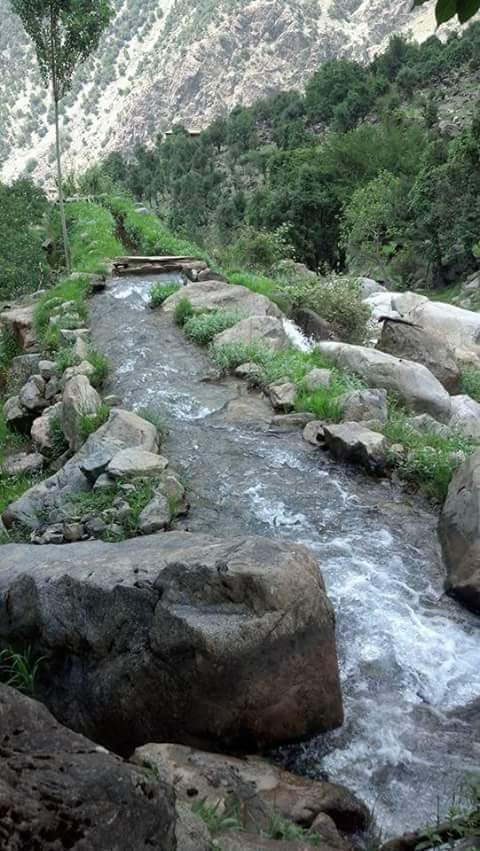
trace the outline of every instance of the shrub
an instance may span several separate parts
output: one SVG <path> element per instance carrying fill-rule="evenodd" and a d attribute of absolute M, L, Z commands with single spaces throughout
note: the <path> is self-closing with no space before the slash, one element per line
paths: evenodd
<path fill-rule="evenodd" d="M 267 272 L 277 265 L 281 260 L 293 257 L 294 251 L 287 238 L 288 227 L 282 226 L 273 231 L 245 226 L 238 238 L 229 249 L 223 252 L 222 257 L 224 264 L 232 268 L 241 269 L 259 270 Z"/>
<path fill-rule="evenodd" d="M 281 292 L 289 302 L 292 308 L 306 307 L 315 311 L 330 324 L 335 332 L 340 338 L 352 343 L 364 343 L 368 335 L 368 324 L 371 313 L 369 306 L 361 301 L 357 280 L 332 274 L 328 277 L 308 279 L 295 283 L 284 284 L 281 288 Z"/>
<path fill-rule="evenodd" d="M 8 383 L 8 373 L 12 362 L 15 357 L 21 353 L 21 348 L 16 338 L 8 329 L 5 328 L 0 331 L 0 388 Z"/>
<path fill-rule="evenodd" d="M 150 410 L 142 408 L 136 411 L 137 415 L 153 425 L 156 429 L 158 434 L 162 438 L 168 434 L 168 427 L 165 421 L 161 416 Z"/>
<path fill-rule="evenodd" d="M 99 352 L 95 348 L 90 348 L 87 355 L 87 360 L 94 367 L 94 371 L 89 379 L 92 385 L 97 388 L 101 387 L 104 383 L 107 377 L 109 369 L 109 362 L 105 355 Z"/>
<path fill-rule="evenodd" d="M 223 310 L 217 310 L 212 312 L 196 314 L 187 319 L 183 326 L 186 336 L 197 344 L 206 345 L 211 342 L 216 335 L 227 329 L 232 327 L 240 321 L 242 317 L 236 313 Z"/>
<path fill-rule="evenodd" d="M 149 293 L 150 301 L 150 306 L 154 308 L 160 306 L 169 297 L 177 292 L 181 288 L 180 284 L 173 283 L 167 284 L 158 283 L 153 285 Z"/>
<path fill-rule="evenodd" d="M 72 346 L 64 346 L 58 350 L 55 356 L 55 361 L 58 372 L 61 376 L 69 368 L 76 366 L 80 363 L 80 359 L 74 352 Z"/>
<path fill-rule="evenodd" d="M 181 298 L 176 306 L 174 315 L 175 321 L 178 326 L 183 327 L 188 319 L 194 315 L 193 307 L 190 301 L 186 298 Z"/>
<path fill-rule="evenodd" d="M 34 291 L 47 285 L 50 275 L 42 245 L 46 233 L 42 223 L 48 208 L 47 200 L 43 192 L 29 179 L 21 178 L 8 186 L 0 184 L 0 230 L 2 237 L 0 244 L 0 298 L 10 298 Z"/>
<path fill-rule="evenodd" d="M 65 436 L 62 423 L 60 417 L 54 417 L 50 422 L 49 437 L 50 435 L 51 448 L 49 455 L 51 459 L 56 459 L 62 456 L 69 448 L 67 440 Z"/>
<path fill-rule="evenodd" d="M 35 688 L 35 682 L 39 667 L 43 660 L 43 657 L 35 660 L 29 647 L 23 654 L 15 652 L 12 648 L 7 648 L 0 652 L 0 680 L 8 685 L 21 691 L 29 695 L 33 695 Z"/>
<path fill-rule="evenodd" d="M 263 359 L 265 351 L 262 347 L 254 343 L 249 344 L 235 343 L 236 344 L 212 345 L 210 349 L 211 356 L 216 366 L 225 372 L 233 370 L 242 364 L 248 362 L 253 362 L 263 366 Z"/>

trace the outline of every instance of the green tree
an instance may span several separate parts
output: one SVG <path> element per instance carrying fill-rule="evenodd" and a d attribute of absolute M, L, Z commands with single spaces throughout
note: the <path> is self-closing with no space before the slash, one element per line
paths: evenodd
<path fill-rule="evenodd" d="M 70 273 L 70 260 L 63 194 L 59 118 L 59 102 L 71 87 L 74 71 L 98 46 L 101 35 L 113 15 L 113 11 L 110 0 L 10 0 L 13 10 L 20 18 L 27 33 L 33 41 L 41 74 L 45 85 L 51 86 L 54 105 L 54 115 L 56 135 L 56 153 L 58 189 L 66 268 Z"/>

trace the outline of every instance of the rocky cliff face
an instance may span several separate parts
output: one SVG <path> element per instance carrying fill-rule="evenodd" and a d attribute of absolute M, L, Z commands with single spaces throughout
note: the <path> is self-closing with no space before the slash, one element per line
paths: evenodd
<path fill-rule="evenodd" d="M 364 61 L 384 46 L 392 33 L 409 31 L 420 40 L 434 32 L 433 10 L 428 6 L 411 13 L 411 0 L 197 0 L 116 0 L 117 16 L 104 37 L 101 49 L 77 73 L 72 90 L 64 102 L 64 143 L 67 167 L 82 168 L 113 148 L 131 148 L 180 122 L 191 128 L 202 128 L 216 116 L 239 104 L 245 104 L 281 88 L 299 88 L 320 64 L 333 56 L 345 56 Z M 8 0 L 0 0 L 2 27 L 0 35 L 0 155 L 3 178 L 10 178 L 25 170 L 40 177 L 47 174 L 54 158 L 50 100 L 40 82 L 34 53 L 15 16 L 11 13 Z"/>

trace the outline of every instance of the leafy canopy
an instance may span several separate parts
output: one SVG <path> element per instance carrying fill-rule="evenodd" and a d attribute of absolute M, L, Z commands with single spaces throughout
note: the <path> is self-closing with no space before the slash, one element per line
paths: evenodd
<path fill-rule="evenodd" d="M 70 87 L 74 70 L 79 63 L 85 60 L 98 45 L 102 33 L 114 14 L 109 0 L 10 0 L 12 8 L 20 18 L 26 31 L 34 43 L 41 74 L 46 85 L 53 78 L 56 88 L 55 95 L 59 100 Z"/>
<path fill-rule="evenodd" d="M 456 15 L 461 23 L 465 23 L 479 11 L 480 7 L 480 0 L 437 0 L 435 12 L 438 26 L 454 17 Z M 429 0 L 415 0 L 414 6 L 420 6 Z"/>

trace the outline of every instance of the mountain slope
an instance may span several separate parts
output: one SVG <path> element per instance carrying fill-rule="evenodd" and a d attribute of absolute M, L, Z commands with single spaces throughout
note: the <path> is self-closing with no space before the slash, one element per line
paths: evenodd
<path fill-rule="evenodd" d="M 434 32 L 433 10 L 424 7 L 411 14 L 411 0 L 252 0 L 198 0 L 193 7 L 190 0 L 113 0 L 118 14 L 104 37 L 99 51 L 77 72 L 72 91 L 64 101 L 64 143 L 67 167 L 81 168 L 108 151 L 118 148 L 128 149 L 179 122 L 198 129 L 237 104 L 249 104 L 259 97 L 281 88 L 300 88 L 319 64 L 334 56 L 346 56 L 363 61 L 383 47 L 392 33 L 409 31 L 420 40 Z M 3 27 L 0 36 L 0 155 L 3 179 L 9 179 L 25 169 L 40 177 L 47 174 L 54 157 L 50 101 L 40 82 L 33 51 L 6 0 L 0 0 Z"/>

